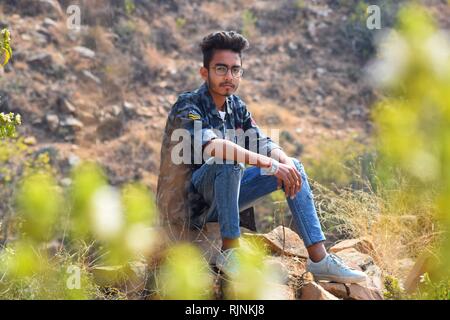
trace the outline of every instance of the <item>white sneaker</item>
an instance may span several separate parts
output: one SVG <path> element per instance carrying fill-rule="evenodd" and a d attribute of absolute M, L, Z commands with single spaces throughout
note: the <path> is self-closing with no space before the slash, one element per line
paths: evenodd
<path fill-rule="evenodd" d="M 307 263 L 306 270 L 314 275 L 315 280 L 324 280 L 342 283 L 357 283 L 361 282 L 366 281 L 367 277 L 365 273 L 355 269 L 348 266 L 337 256 L 333 254 L 328 254 L 325 258 L 320 261 L 316 263 L 308 258 Z"/>
<path fill-rule="evenodd" d="M 237 255 L 237 249 L 235 248 L 229 248 L 231 249 L 224 250 L 216 259 L 216 266 L 217 268 L 228 276 L 232 278 L 234 278 L 238 275 L 239 271 L 239 263 Z"/>

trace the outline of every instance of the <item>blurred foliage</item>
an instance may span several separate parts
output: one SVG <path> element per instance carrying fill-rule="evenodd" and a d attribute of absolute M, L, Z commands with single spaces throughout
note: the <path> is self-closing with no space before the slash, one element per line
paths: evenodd
<path fill-rule="evenodd" d="M 162 299 L 171 299 L 181 300 L 190 299 L 212 299 L 213 277 L 208 265 L 197 248 L 189 244 L 173 245 L 169 250 L 165 262 L 161 268 L 158 277 L 158 290 Z"/>
<path fill-rule="evenodd" d="M 134 1 L 135 0 L 124 0 L 125 11 L 127 15 L 129 15 L 133 14 L 136 8 Z"/>
<path fill-rule="evenodd" d="M 11 39 L 10 36 L 10 31 L 7 29 L 2 29 L 0 32 L 0 53 L 1 53 L 0 57 L 2 57 L 3 58 L 0 64 L 1 66 L 5 66 L 11 58 L 12 56 L 12 50 L 10 44 Z"/>
<path fill-rule="evenodd" d="M 379 30 L 369 30 L 366 25 L 368 16 L 367 9 L 369 5 L 376 5 L 380 8 L 381 18 L 381 26 L 382 30 L 393 26 L 394 25 L 398 10 L 403 1 L 385 0 L 346 0 L 344 1 L 339 1 L 339 5 L 348 7 L 350 10 L 349 14 L 341 29 L 342 31 L 350 42 L 352 50 L 355 54 L 365 61 L 372 57 L 376 51 L 375 36 Z"/>
<path fill-rule="evenodd" d="M 377 155 L 374 149 L 354 140 L 349 139 L 345 140 L 332 140 L 324 141 L 319 144 L 320 155 L 314 157 L 306 156 L 302 159 L 308 169 L 309 177 L 327 187 L 333 187 L 340 188 L 349 187 L 355 189 L 371 189 L 376 190 L 376 185 L 375 168 Z"/>
<path fill-rule="evenodd" d="M 241 300 L 280 299 L 277 285 L 283 281 L 278 278 L 277 270 L 272 268 L 266 261 L 267 254 L 266 249 L 262 242 L 255 240 L 240 239 L 241 246 L 236 249 L 237 256 L 238 270 L 237 274 L 228 281 L 224 291 L 226 299 Z"/>
<path fill-rule="evenodd" d="M 256 25 L 257 18 L 253 13 L 253 12 L 248 9 L 247 9 L 243 11 L 242 16 L 242 35 L 247 38 L 252 38 L 256 31 L 255 23 Z"/>
<path fill-rule="evenodd" d="M 400 11 L 396 30 L 388 34 L 379 45 L 380 50 L 377 61 L 372 64 L 371 71 L 372 79 L 386 91 L 386 98 L 379 102 L 373 114 L 377 127 L 378 146 L 383 160 L 380 164 L 380 177 L 385 185 L 389 185 L 401 175 L 407 187 L 402 190 L 411 201 L 402 201 L 402 205 L 412 209 L 418 204 L 429 201 L 435 204 L 435 213 L 444 232 L 441 244 L 442 275 L 444 279 L 449 276 L 450 254 L 450 239 L 448 235 L 450 228 L 450 59 L 450 44 L 447 36 L 438 30 L 434 21 L 424 8 L 414 5 L 408 5 Z M 397 200 L 405 199 L 399 191 Z"/>
<path fill-rule="evenodd" d="M 0 114 L 0 139 L 15 137 L 16 133 L 16 126 L 21 125 L 21 115 L 19 114 L 14 115 L 14 113 L 10 113 L 6 114 L 2 112 Z"/>

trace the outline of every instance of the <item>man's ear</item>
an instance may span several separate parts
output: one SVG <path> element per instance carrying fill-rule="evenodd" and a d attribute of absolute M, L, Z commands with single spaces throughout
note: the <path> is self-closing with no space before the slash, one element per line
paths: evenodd
<path fill-rule="evenodd" d="M 203 80 L 206 81 L 208 77 L 208 69 L 202 66 L 199 71 L 200 74 Z"/>

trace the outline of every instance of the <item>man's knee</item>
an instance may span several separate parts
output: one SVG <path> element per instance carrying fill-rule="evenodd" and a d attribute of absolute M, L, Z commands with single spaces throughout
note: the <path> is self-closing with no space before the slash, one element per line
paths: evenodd
<path fill-rule="evenodd" d="M 291 157 L 291 159 L 296 167 L 299 171 L 304 171 L 304 169 L 303 165 L 298 159 Z"/>

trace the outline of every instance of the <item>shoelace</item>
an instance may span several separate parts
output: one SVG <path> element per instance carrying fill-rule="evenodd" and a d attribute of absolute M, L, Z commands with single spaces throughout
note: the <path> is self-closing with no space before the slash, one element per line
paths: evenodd
<path fill-rule="evenodd" d="M 333 262 L 334 263 L 338 266 L 344 269 L 357 270 L 351 267 L 346 265 L 344 261 L 339 257 L 333 254 L 329 254 L 330 257 Z"/>

